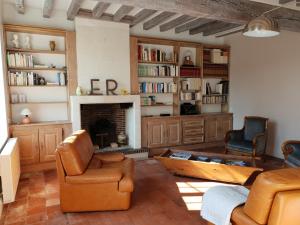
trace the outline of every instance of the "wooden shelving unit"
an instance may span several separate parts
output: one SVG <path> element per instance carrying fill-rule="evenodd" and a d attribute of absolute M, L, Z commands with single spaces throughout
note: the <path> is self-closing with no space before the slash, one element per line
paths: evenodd
<path fill-rule="evenodd" d="M 64 54 L 62 55 L 66 54 L 66 51 L 62 51 L 54 50 L 56 51 L 37 49 L 28 49 L 12 48 L 8 48 L 7 47 L 6 52 L 15 52 L 24 53 L 41 54 Z"/>
<path fill-rule="evenodd" d="M 8 67 L 8 70 L 19 71 L 55 71 L 66 72 L 66 69 L 54 68 L 46 68 L 30 67 L 32 68 L 24 67 Z"/>
<path fill-rule="evenodd" d="M 143 98 L 148 95 L 159 95 L 159 101 L 165 98 L 166 102 L 170 100 L 167 95 L 173 94 L 173 105 L 153 105 L 141 106 L 144 108 L 155 108 L 157 113 L 152 115 L 159 115 L 160 107 L 173 106 L 169 113 L 174 116 L 180 115 L 180 106 L 184 103 L 190 103 L 196 106 L 199 112 L 202 112 L 202 108 L 208 104 L 202 102 L 203 95 L 205 95 L 204 91 L 203 82 L 206 79 L 212 79 L 229 80 L 229 58 L 230 48 L 227 46 L 204 45 L 206 44 L 179 41 L 175 41 L 163 39 L 132 36 L 130 41 L 131 45 L 131 94 L 140 94 Z M 183 69 L 188 69 L 192 67 L 184 66 L 182 58 L 185 56 L 186 52 L 192 52 L 192 60 L 194 64 L 193 69 L 197 69 L 201 72 L 194 76 L 181 76 L 179 68 L 178 76 L 153 76 L 152 73 L 146 73 L 140 74 L 140 65 L 151 66 L 169 66 L 173 65 Z M 168 81 L 174 82 L 177 86 L 177 91 L 174 93 L 140 93 L 139 88 L 139 82 L 150 82 L 148 83 L 165 82 L 159 79 L 165 79 Z M 173 55 L 176 60 L 170 61 L 144 60 L 140 58 L 140 49 L 144 49 L 147 48 L 146 57 L 149 52 L 149 58 L 152 59 L 156 57 L 154 52 L 154 57 L 152 57 L 152 51 L 156 52 L 156 50 L 168 52 Z M 228 62 L 215 62 L 211 60 L 211 51 L 218 48 L 220 51 L 228 56 Z M 200 88 L 193 88 L 185 91 L 182 86 L 182 82 L 190 80 L 193 84 L 193 79 L 197 79 L 200 85 Z M 227 104 L 227 100 L 226 103 L 213 103 L 221 105 L 226 113 L 226 109 L 222 106 Z M 187 94 L 187 99 L 182 99 L 185 95 L 180 94 Z M 143 114 L 149 116 L 152 114 Z M 193 97 L 189 97 L 191 93 Z M 200 94 L 200 99 L 198 99 Z"/>

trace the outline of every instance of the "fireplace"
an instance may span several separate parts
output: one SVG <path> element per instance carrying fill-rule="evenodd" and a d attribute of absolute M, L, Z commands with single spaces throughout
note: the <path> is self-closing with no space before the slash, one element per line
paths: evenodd
<path fill-rule="evenodd" d="M 84 129 L 90 133 L 93 143 L 101 148 L 109 147 L 111 143 L 117 142 L 117 136 L 122 132 L 126 134 L 127 136 L 128 147 L 136 149 L 141 148 L 141 130 L 140 99 L 138 95 L 118 95 L 116 96 L 71 96 L 71 115 L 73 131 Z"/>
<path fill-rule="evenodd" d="M 126 110 L 131 107 L 132 107 L 132 103 L 116 103 L 112 104 L 80 104 L 81 118 L 81 127 L 89 132 L 94 145 L 98 145 L 100 149 L 111 146 L 111 143 L 118 143 L 118 134 L 126 134 Z"/>

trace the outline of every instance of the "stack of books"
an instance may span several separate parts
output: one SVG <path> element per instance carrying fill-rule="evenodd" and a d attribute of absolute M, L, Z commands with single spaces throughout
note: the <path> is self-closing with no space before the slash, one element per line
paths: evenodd
<path fill-rule="evenodd" d="M 177 87 L 176 83 L 172 82 L 140 82 L 139 85 L 140 93 L 176 93 L 177 91 Z"/>
<path fill-rule="evenodd" d="M 34 67 L 33 58 L 33 56 L 32 55 L 28 55 L 20 53 L 7 53 L 7 57 L 8 67 L 30 67 L 30 68 Z"/>

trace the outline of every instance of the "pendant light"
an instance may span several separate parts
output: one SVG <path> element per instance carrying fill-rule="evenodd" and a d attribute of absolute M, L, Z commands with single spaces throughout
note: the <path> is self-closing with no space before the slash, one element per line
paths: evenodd
<path fill-rule="evenodd" d="M 260 16 L 250 21 L 245 27 L 243 31 L 243 35 L 245 36 L 252 37 L 272 37 L 276 36 L 280 34 L 279 26 L 276 20 L 272 18 L 265 16 L 265 14 L 278 9 L 282 7 L 278 7 L 264 13 Z"/>

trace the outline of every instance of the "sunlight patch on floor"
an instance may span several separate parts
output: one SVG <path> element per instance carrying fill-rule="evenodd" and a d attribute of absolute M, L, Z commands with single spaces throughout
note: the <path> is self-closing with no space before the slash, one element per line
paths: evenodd
<path fill-rule="evenodd" d="M 188 210 L 191 211 L 200 211 L 202 206 L 202 196 L 183 196 L 182 198 L 185 203 Z"/>
<path fill-rule="evenodd" d="M 209 188 L 221 185 L 231 186 L 233 185 L 221 183 L 219 182 L 176 182 L 176 184 L 178 188 L 180 193 L 205 193 Z"/>

